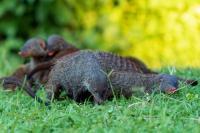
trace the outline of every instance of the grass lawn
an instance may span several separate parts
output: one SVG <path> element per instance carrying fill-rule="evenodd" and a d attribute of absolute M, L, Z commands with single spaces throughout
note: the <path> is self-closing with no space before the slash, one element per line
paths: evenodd
<path fill-rule="evenodd" d="M 174 132 L 179 133 L 190 132 L 195 133 L 200 133 L 200 91 L 199 86 L 194 87 L 184 86 L 182 85 L 179 92 L 173 95 L 159 94 L 154 94 L 142 96 L 134 96 L 130 99 L 121 98 L 113 101 L 108 101 L 103 105 L 94 105 L 89 102 L 86 102 L 82 104 L 78 104 L 71 100 L 68 100 L 60 102 L 53 102 L 51 110 L 33 100 L 22 91 L 12 92 L 6 92 L 1 89 L 0 94 L 0 132 L 13 132 L 17 133 L 30 132 L 53 132 L 57 133 L 72 132 L 109 132 L 113 133 L 124 132 L 130 132 L 134 133 L 139 132 L 164 132 L 169 133 Z M 0 76 L 6 75 L 15 69 L 21 61 L 13 56 L 9 54 L 9 60 L 4 60 L 7 54 L 2 52 L 0 68 L 1 66 Z M 182 70 L 180 69 L 164 68 L 159 70 L 166 73 L 172 73 L 181 76 L 199 79 L 200 70 L 196 69 L 186 69 Z"/>

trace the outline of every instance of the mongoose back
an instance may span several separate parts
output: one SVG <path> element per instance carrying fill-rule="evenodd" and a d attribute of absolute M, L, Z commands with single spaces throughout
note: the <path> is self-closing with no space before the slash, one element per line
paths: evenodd
<path fill-rule="evenodd" d="M 100 62 L 102 67 L 108 72 L 112 70 L 121 71 L 130 71 L 142 73 L 147 72 L 147 73 L 151 73 L 151 71 L 147 68 L 146 67 L 144 64 L 135 58 L 129 57 L 124 57 L 116 55 L 111 53 L 105 52 L 94 52 L 94 53 L 96 57 L 99 61 Z M 146 70 L 143 69 L 145 68 Z"/>
<path fill-rule="evenodd" d="M 142 62 L 136 58 L 132 57 L 123 57 L 115 55 L 110 53 L 104 52 L 95 52 L 95 54 L 97 58 L 106 71 L 110 71 L 114 69 L 114 70 L 125 71 L 132 71 L 142 73 L 156 74 L 156 72 L 152 71 L 146 67 L 146 65 Z M 33 75 L 39 71 L 47 69 L 49 69 L 55 64 L 55 60 L 52 60 L 48 62 L 43 62 L 37 65 L 39 66 L 36 67 L 30 72 L 28 77 L 30 78 Z M 70 54 L 79 50 L 73 50 L 75 51 L 71 52 L 71 49 L 66 49 L 66 51 L 59 52 L 62 54 L 59 54 L 58 54 L 59 56 L 55 56 L 56 58 L 54 59 L 58 59 L 61 57 L 65 55 Z M 70 53 L 66 52 L 69 51 L 70 51 Z M 64 53 L 63 55 L 62 53 Z"/>

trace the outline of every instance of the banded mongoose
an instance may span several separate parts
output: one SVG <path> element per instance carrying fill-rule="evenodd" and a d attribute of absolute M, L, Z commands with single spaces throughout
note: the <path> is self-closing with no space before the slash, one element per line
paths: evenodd
<path fill-rule="evenodd" d="M 26 64 L 21 66 L 10 76 L 1 78 L 1 82 L 2 80 L 3 82 L 2 86 L 3 84 L 4 89 L 11 90 L 17 90 L 15 89 L 20 86 L 16 85 L 15 84 L 15 80 L 18 80 L 18 82 L 23 82 L 23 79 L 24 81 L 26 75 L 36 66 L 37 66 L 37 64 L 48 60 L 47 56 L 47 52 L 45 51 L 46 47 L 46 45 L 43 39 L 37 38 L 32 38 L 25 42 L 24 46 L 21 49 L 19 53 L 20 56 L 24 58 L 31 58 L 29 63 Z M 44 76 L 45 73 L 43 72 L 41 72 L 33 76 L 34 80 L 38 80 L 42 82 L 48 78 Z"/>
<path fill-rule="evenodd" d="M 156 87 L 161 91 L 169 93 L 173 93 L 177 90 L 178 86 L 178 79 L 174 76 L 158 74 L 144 74 L 133 71 L 131 71 L 133 68 L 131 62 L 122 63 L 122 64 L 118 63 L 109 65 L 109 64 L 106 65 L 101 58 L 105 58 L 104 53 L 85 50 L 80 50 L 80 51 L 64 56 L 56 61 L 48 77 L 48 81 L 46 85 L 46 90 L 48 102 L 55 98 L 59 97 L 60 90 L 64 89 L 69 97 L 77 101 L 82 101 L 89 96 L 93 97 L 95 103 L 100 104 L 111 97 L 113 97 L 113 92 L 110 86 L 113 86 L 114 93 L 119 93 L 119 95 L 123 95 L 128 98 L 132 95 L 132 87 L 144 87 L 146 91 L 150 92 Z M 127 59 L 120 58 L 121 62 Z M 115 61 L 115 57 L 109 59 L 114 59 Z"/>
<path fill-rule="evenodd" d="M 127 57 L 123 57 L 115 55 L 111 53 L 103 52 L 93 52 L 96 57 L 100 63 L 103 68 L 107 73 L 111 71 L 111 70 L 120 71 L 134 72 L 146 74 L 160 74 L 155 72 L 154 72 L 150 70 L 144 65 L 141 64 L 143 64 L 140 60 L 133 58 Z M 46 62 L 41 63 L 30 72 L 28 76 L 28 78 L 29 80 L 32 76 L 33 75 L 39 71 L 47 69 L 49 69 L 55 64 L 55 60 L 50 60 L 52 61 Z M 185 79 L 178 77 L 177 78 L 178 80 L 190 85 L 194 86 L 198 84 L 199 83 L 195 80 L 191 80 Z"/>

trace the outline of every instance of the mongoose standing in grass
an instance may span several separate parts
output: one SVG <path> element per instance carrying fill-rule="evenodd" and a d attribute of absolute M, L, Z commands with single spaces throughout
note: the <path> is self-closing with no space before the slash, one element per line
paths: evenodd
<path fill-rule="evenodd" d="M 5 77 L 1 78 L 1 81 L 3 81 L 3 87 L 8 90 L 15 90 L 17 86 L 18 87 L 20 86 L 16 85 L 15 84 L 15 80 L 18 80 L 18 82 L 23 82 L 23 79 L 24 81 L 26 75 L 36 66 L 37 66 L 37 64 L 48 60 L 47 56 L 47 52 L 45 51 L 46 47 L 45 41 L 39 38 L 32 38 L 27 41 L 21 49 L 19 53 L 20 56 L 24 58 L 31 58 L 29 63 L 26 64 L 19 67 L 11 76 L 7 77 Z M 42 82 L 48 78 L 43 75 L 46 73 L 42 72 L 41 72 L 36 75 L 33 76 L 34 80 L 38 80 Z"/>
<path fill-rule="evenodd" d="M 178 79 L 174 76 L 167 75 L 161 74 L 160 75 L 156 74 L 145 74 L 131 71 L 131 67 L 133 69 L 131 62 L 123 63 L 124 59 L 120 58 L 122 64 L 116 64 L 116 66 L 108 64 L 103 63 L 101 58 L 105 58 L 101 52 L 94 52 L 86 50 L 83 50 L 70 54 L 61 58 L 56 61 L 54 66 L 53 66 L 48 78 L 49 78 L 46 85 L 47 99 L 50 101 L 55 98 L 59 98 L 60 90 L 64 89 L 70 98 L 74 99 L 76 101 L 82 101 L 92 95 L 95 103 L 99 104 L 113 96 L 114 93 L 121 95 L 123 95 L 128 98 L 133 95 L 132 88 L 135 87 L 144 87 L 146 92 L 150 92 L 156 88 L 162 92 L 173 93 L 177 90 L 178 86 Z M 114 56 L 111 60 L 115 60 Z M 127 69 L 129 71 L 123 71 Z M 110 70 L 110 77 L 109 75 Z"/>

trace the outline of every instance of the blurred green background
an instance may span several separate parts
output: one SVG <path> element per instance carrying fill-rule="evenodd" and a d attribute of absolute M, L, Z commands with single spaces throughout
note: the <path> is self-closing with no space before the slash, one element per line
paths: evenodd
<path fill-rule="evenodd" d="M 55 33 L 64 36 L 67 41 L 72 43 L 79 48 L 88 48 L 114 52 L 118 54 L 135 56 L 141 59 L 151 67 L 156 68 L 163 66 L 192 67 L 200 67 L 200 0 L 171 0 L 167 1 L 161 0 L 97 0 L 93 1 L 85 0 L 33 0 L 1 0 L 0 5 L 0 51 L 2 55 L 12 54 L 15 55 L 20 47 L 29 38 L 37 36 L 42 37 L 46 39 L 49 35 Z M 7 59 L 8 61 L 13 59 Z"/>

